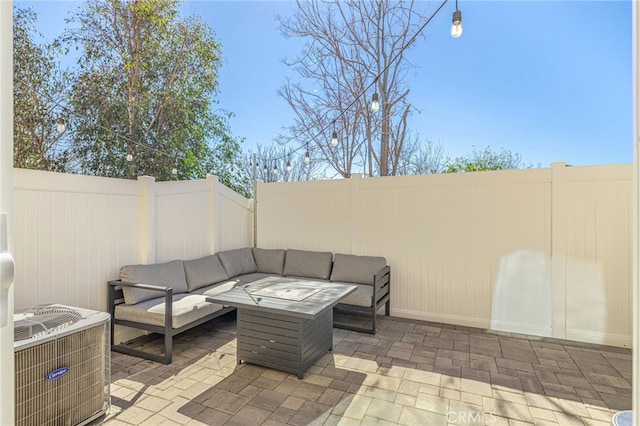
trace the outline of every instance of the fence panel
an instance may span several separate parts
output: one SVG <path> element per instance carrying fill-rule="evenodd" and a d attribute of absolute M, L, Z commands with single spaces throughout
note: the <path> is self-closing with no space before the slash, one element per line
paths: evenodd
<path fill-rule="evenodd" d="M 216 212 L 214 224 L 214 240 L 215 252 L 220 251 L 249 246 L 253 245 L 253 206 L 252 202 L 220 183 L 216 179 L 212 181 L 214 186 L 213 194 L 214 211 Z"/>
<path fill-rule="evenodd" d="M 15 281 L 15 308 L 48 303 L 59 303 L 99 310 L 106 310 L 106 281 L 118 275 L 119 266 L 139 260 L 140 242 L 138 234 L 140 193 L 138 182 L 87 176 L 70 175 L 30 170 L 14 169 L 14 254 L 16 266 Z"/>
<path fill-rule="evenodd" d="M 137 181 L 14 169 L 14 256 L 16 264 L 15 285 L 15 304 L 17 308 L 39 304 L 58 303 L 103 311 L 107 309 L 106 282 L 119 276 L 119 268 L 127 264 L 162 262 L 174 259 L 192 259 L 222 250 L 249 246 L 252 239 L 252 203 L 218 182 L 214 175 L 200 181 L 154 182 L 153 178 L 143 177 Z"/>
<path fill-rule="evenodd" d="M 573 340 L 585 340 L 620 345 L 626 344 L 632 332 L 631 318 L 632 314 L 632 269 L 631 254 L 632 250 L 631 215 L 632 167 L 626 166 L 601 166 L 589 168 L 566 168 L 564 181 L 566 186 L 566 221 L 559 224 L 558 237 L 566 238 L 564 258 L 566 275 L 566 337 Z"/>
<path fill-rule="evenodd" d="M 286 248 L 351 253 L 351 232 L 358 226 L 352 227 L 352 217 L 356 217 L 351 211 L 351 184 L 349 180 L 331 180 L 302 182 L 258 184 L 258 246 L 265 248 Z"/>
<path fill-rule="evenodd" d="M 554 163 L 553 168 L 493 172 L 377 178 L 273 184 L 259 184 L 258 189 L 258 246 L 292 248 L 385 256 L 392 268 L 393 290 L 391 315 L 464 325 L 559 337 L 624 346 L 631 344 L 631 243 L 630 234 L 631 166 L 565 167 L 564 163 Z"/>
<path fill-rule="evenodd" d="M 176 259 L 193 259 L 209 254 L 211 246 L 208 233 L 210 216 L 209 187 L 207 180 L 192 181 L 160 182 L 156 183 L 156 220 L 155 224 L 156 244 L 156 262 L 164 262 Z"/>

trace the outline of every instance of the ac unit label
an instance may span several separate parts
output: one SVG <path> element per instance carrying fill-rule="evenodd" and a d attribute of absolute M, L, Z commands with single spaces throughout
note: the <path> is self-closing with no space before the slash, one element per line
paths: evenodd
<path fill-rule="evenodd" d="M 67 367 L 63 367 L 56 369 L 51 372 L 46 376 L 46 380 L 54 380 L 63 376 L 69 372 L 69 368 Z"/>

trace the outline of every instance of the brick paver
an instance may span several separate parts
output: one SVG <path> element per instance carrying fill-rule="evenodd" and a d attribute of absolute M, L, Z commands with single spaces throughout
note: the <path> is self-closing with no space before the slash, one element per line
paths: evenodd
<path fill-rule="evenodd" d="M 177 336 L 174 341 L 174 363 L 167 366 L 112 352 L 111 414 L 93 423 L 109 425 L 309 425 L 436 425 L 608 424 L 614 412 L 631 408 L 631 351 L 627 349 L 505 333 L 420 321 L 380 317 L 376 336 L 334 329 L 334 351 L 323 356 L 299 381 L 295 375 L 250 364 L 237 365 L 235 357 L 235 315 L 229 314 Z M 147 335 L 130 343 L 160 352 L 162 339 Z"/>

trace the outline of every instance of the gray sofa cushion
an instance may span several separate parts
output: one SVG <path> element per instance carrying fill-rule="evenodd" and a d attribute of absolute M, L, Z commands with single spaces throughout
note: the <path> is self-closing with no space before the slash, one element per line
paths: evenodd
<path fill-rule="evenodd" d="M 234 279 L 234 280 L 225 281 L 209 286 L 201 288 L 190 294 L 200 294 L 207 297 L 214 296 L 227 291 L 234 289 L 238 284 L 238 280 Z"/>
<path fill-rule="evenodd" d="M 273 276 L 272 274 L 258 273 L 250 273 L 252 274 L 247 274 L 238 276 L 233 279 L 238 280 L 238 284 L 242 285 L 243 284 L 249 284 L 255 281 L 271 276 Z"/>
<path fill-rule="evenodd" d="M 184 268 L 186 277 L 186 281 L 189 291 L 192 291 L 199 288 L 226 280 L 229 278 L 217 255 L 213 254 L 199 259 L 184 261 Z"/>
<path fill-rule="evenodd" d="M 284 272 L 285 277 L 290 275 L 309 278 L 316 278 L 328 280 L 330 276 L 332 260 L 333 256 L 331 252 L 320 252 L 289 249 L 286 253 Z"/>
<path fill-rule="evenodd" d="M 223 307 L 221 304 L 206 302 L 206 295 L 184 294 L 173 295 L 172 308 L 172 328 L 176 329 L 193 322 L 219 310 Z M 134 321 L 159 326 L 164 326 L 164 320 L 165 308 L 164 297 L 144 301 L 135 305 L 122 304 L 115 307 L 115 319 Z"/>
<path fill-rule="evenodd" d="M 373 284 L 373 275 L 386 266 L 386 258 L 377 256 L 363 256 L 342 254 L 336 253 L 333 264 L 331 276 L 331 281 L 339 281 L 360 284 Z"/>
<path fill-rule="evenodd" d="M 173 294 L 184 293 L 188 291 L 185 275 L 185 272 L 182 260 L 175 260 L 165 263 L 145 265 L 129 265 L 123 266 L 120 270 L 120 278 L 123 282 L 148 284 L 169 287 L 173 288 Z M 123 287 L 124 300 L 126 304 L 135 304 L 147 300 L 157 298 L 164 295 L 156 291 Z"/>
<path fill-rule="evenodd" d="M 359 306 L 364 307 L 372 307 L 373 293 L 373 285 L 356 284 L 357 288 L 356 291 L 350 294 L 339 302 L 339 304 L 343 304 Z M 354 284 L 347 282 L 341 282 L 341 284 Z"/>
<path fill-rule="evenodd" d="M 282 249 L 272 249 L 252 248 L 253 254 L 257 267 L 257 272 L 271 274 L 283 275 L 285 256 L 286 251 Z"/>
<path fill-rule="evenodd" d="M 219 252 L 217 254 L 223 266 L 227 273 L 229 278 L 233 278 L 235 276 L 257 272 L 257 268 L 251 248 L 243 248 L 232 250 Z"/>

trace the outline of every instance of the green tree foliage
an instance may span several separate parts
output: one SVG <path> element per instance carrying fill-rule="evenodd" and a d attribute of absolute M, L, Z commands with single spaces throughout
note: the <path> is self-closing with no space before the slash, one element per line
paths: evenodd
<path fill-rule="evenodd" d="M 246 194 L 246 180 L 231 174 L 230 169 L 242 167 L 240 143 L 231 136 L 228 121 L 230 113 L 212 110 L 212 101 L 217 93 L 217 81 L 220 64 L 220 45 L 215 41 L 213 31 L 198 18 L 178 16 L 179 0 L 89 0 L 85 7 L 75 12 L 69 21 L 75 29 L 66 31 L 65 41 L 82 48 L 78 64 L 78 76 L 73 87 L 70 102 L 72 113 L 72 151 L 81 161 L 80 173 L 132 178 L 141 175 L 150 175 L 159 180 L 203 178 L 206 173 L 216 173 L 222 182 Z"/>
<path fill-rule="evenodd" d="M 522 168 L 523 167 L 521 154 L 515 153 L 502 147 L 500 152 L 495 152 L 489 146 L 479 151 L 474 145 L 472 154 L 468 157 L 456 157 L 454 160 L 448 159 L 443 170 L 444 173 L 454 173 L 499 170 L 506 170 Z"/>
<path fill-rule="evenodd" d="M 14 167 L 62 171 L 66 170 L 69 161 L 65 147 L 65 129 L 64 122 L 65 112 L 63 105 L 66 98 L 70 77 L 68 73 L 60 71 L 57 65 L 57 59 L 63 51 L 57 41 L 46 44 L 38 44 L 37 39 L 43 36 L 35 29 L 37 17 L 34 11 L 30 9 L 14 8 L 13 30 L 14 36 L 13 52 L 14 58 L 14 98 Z M 62 120 L 59 130 L 57 124 L 58 120 Z"/>

